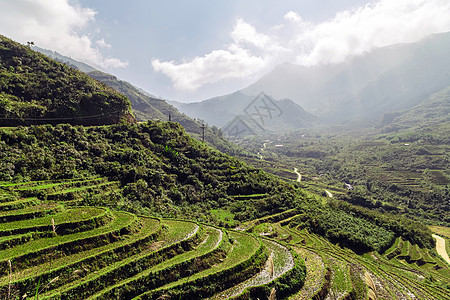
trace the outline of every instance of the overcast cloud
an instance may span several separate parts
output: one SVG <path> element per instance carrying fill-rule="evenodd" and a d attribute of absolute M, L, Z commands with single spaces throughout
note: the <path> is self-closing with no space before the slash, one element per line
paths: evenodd
<path fill-rule="evenodd" d="M 167 61 L 161 61 L 156 58 L 152 59 L 152 65 L 155 71 L 161 72 L 171 79 L 176 89 L 187 91 L 193 91 L 205 85 L 216 83 L 229 79 L 256 79 L 279 63 L 288 62 L 304 65 L 324 64 L 341 62 L 350 56 L 362 54 L 374 48 L 400 43 L 416 41 L 430 34 L 450 31 L 450 0 L 379 0 L 354 10 L 340 12 L 333 18 L 319 24 L 315 24 L 303 19 L 297 12 L 287 12 L 280 24 L 265 32 L 258 32 L 257 28 L 241 19 L 237 20 L 233 30 L 230 34 L 230 44 L 204 55 L 183 62 Z"/>
<path fill-rule="evenodd" d="M 38 47 L 54 50 L 71 57 L 94 65 L 98 65 L 105 68 L 126 67 L 128 63 L 116 58 L 104 56 L 98 47 L 108 49 L 112 47 L 104 39 L 94 40 L 90 35 L 82 33 L 89 25 L 95 21 L 96 12 L 92 9 L 79 7 L 68 0 L 0 0 L 0 22 L 1 34 L 11 37 L 20 42 L 25 43 L 32 40 Z"/>

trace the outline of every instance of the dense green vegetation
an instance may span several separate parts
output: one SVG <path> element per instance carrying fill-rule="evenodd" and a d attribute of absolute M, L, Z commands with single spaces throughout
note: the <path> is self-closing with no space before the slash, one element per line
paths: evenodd
<path fill-rule="evenodd" d="M 125 119 L 132 120 L 130 104 L 123 95 L 91 78 L 85 74 L 53 60 L 24 46 L 14 42 L 4 36 L 0 36 L 0 124 L 5 126 L 17 125 L 51 123 L 55 124 L 62 122 L 76 124 L 96 125 L 117 123 Z"/>
<path fill-rule="evenodd" d="M 282 298 L 295 293 L 323 299 L 328 293 L 339 293 L 339 298 L 370 298 L 371 292 L 388 299 L 400 298 L 412 292 L 417 298 L 437 297 L 444 299 L 448 295 L 448 267 L 435 253 L 431 231 L 423 224 L 409 219 L 400 214 L 407 213 L 419 220 L 448 224 L 448 127 L 446 125 L 419 133 L 385 130 L 364 139 L 355 139 L 354 136 L 313 135 L 300 132 L 279 137 L 275 143 L 265 142 L 262 150 L 260 140 L 246 139 L 243 144 L 253 155 L 223 141 L 219 128 L 206 128 L 206 141 L 238 150 L 250 163 L 263 167 L 286 178 L 283 179 L 242 162 L 190 137 L 179 123 L 155 121 L 89 127 L 70 124 L 29 125 L 29 112 L 19 103 L 32 98 L 43 107 L 40 121 L 52 115 L 54 107 L 44 103 L 66 103 L 73 118 L 86 116 L 91 108 L 102 113 L 123 104 L 123 117 L 130 108 L 126 98 L 73 70 L 1 37 L 1 91 L 3 107 L 10 107 L 5 117 L 21 116 L 20 123 L 30 126 L 0 128 L 0 298 L 22 298 L 25 292 L 30 295 L 40 294 L 40 298 L 98 299 L 137 298 L 141 299 L 220 297 L 220 292 L 231 291 L 239 285 L 239 293 L 229 292 L 238 299 L 267 298 L 273 292 Z M 84 112 L 80 101 L 97 87 L 105 94 L 98 106 L 88 104 Z M 51 94 L 45 94 L 47 73 L 53 72 L 55 66 L 61 73 L 54 80 L 62 80 L 60 90 L 51 88 Z M 28 92 L 20 97 L 17 78 L 23 78 L 24 90 Z M 39 62 L 5 67 L 3 62 Z M 292 170 L 296 166 L 304 176 L 300 183 Z M 100 118 L 96 124 L 118 123 Z M 270 275 L 257 285 L 251 280 Z M 33 86 L 38 75 L 44 80 Z M 208 141 L 208 131 L 215 140 Z M 236 227 L 247 232 L 229 230 Z"/>
<path fill-rule="evenodd" d="M 418 223 L 401 221 L 394 224 L 381 222 L 389 218 L 382 215 L 339 204 L 323 202 L 314 196 L 307 197 L 301 190 L 271 175 L 248 166 L 197 141 L 186 135 L 179 124 L 167 122 L 148 122 L 139 124 L 125 124 L 90 128 L 65 125 L 52 126 L 48 125 L 0 130 L 0 147 L 2 158 L 0 180 L 22 182 L 34 180 L 68 179 L 101 176 L 116 182 L 108 194 L 99 194 L 94 191 L 77 194 L 77 188 L 70 187 L 70 197 L 63 193 L 58 193 L 52 185 L 47 186 L 48 191 L 29 187 L 24 195 L 50 199 L 56 198 L 73 200 L 78 196 L 82 205 L 98 205 L 167 217 L 190 217 L 223 225 L 250 220 L 294 208 L 304 212 L 301 222 L 304 226 L 348 247 L 361 251 L 375 250 L 380 251 L 390 246 L 397 235 L 423 246 L 432 247 L 431 232 Z M 221 209 L 228 221 L 217 215 L 217 209 Z"/>
<path fill-rule="evenodd" d="M 0 147 L 2 151 L 1 170 L 1 180 L 23 182 L 34 180 L 69 179 L 95 175 L 99 175 L 120 183 L 120 190 L 113 190 L 107 198 L 93 195 L 84 197 L 84 204 L 105 205 L 134 211 L 145 212 L 166 216 L 195 216 L 203 220 L 209 220 L 210 216 L 204 213 L 232 202 L 232 195 L 261 193 L 275 196 L 268 196 L 256 207 L 252 201 L 242 201 L 239 205 L 247 207 L 240 214 L 240 219 L 248 219 L 283 210 L 299 201 L 301 194 L 296 194 L 293 187 L 268 174 L 247 166 L 235 159 L 225 155 L 187 136 L 179 124 L 163 122 L 150 122 L 138 124 L 127 124 L 90 128 L 65 125 L 50 126 L 46 125 L 21 128 L 5 128 L 0 131 Z M 37 189 L 36 196 L 41 192 Z"/>
<path fill-rule="evenodd" d="M 304 216 L 299 210 L 297 215 L 293 217 L 289 214 L 279 214 L 247 222 L 240 226 L 249 231 L 288 243 L 290 247 L 304 259 L 307 270 L 307 274 L 303 288 L 289 299 L 322 299 L 328 297 L 332 299 L 401 299 L 413 295 L 420 299 L 449 299 L 450 286 L 448 282 L 450 274 L 449 265 L 440 258 L 434 249 L 428 249 L 401 238 L 396 238 L 392 246 L 382 253 L 372 252 L 359 255 L 347 249 L 334 245 L 319 235 L 312 233 L 301 225 L 298 220 Z M 378 221 L 394 224 L 398 221 L 386 219 Z M 446 232 L 449 228 L 439 227 L 440 232 Z M 368 213 L 375 213 L 365 209 L 357 208 Z M 263 226 L 253 226 L 256 222 Z M 351 205 L 340 203 L 345 207 Z M 261 232 L 262 228 L 266 229 L 266 232 Z"/>
<path fill-rule="evenodd" d="M 288 248 L 279 244 L 260 239 L 251 234 L 222 229 L 196 222 L 171 219 L 160 219 L 135 215 L 130 213 L 100 208 L 80 206 L 69 208 L 66 202 L 55 202 L 37 199 L 34 203 L 28 203 L 27 208 L 36 211 L 45 211 L 50 205 L 58 206 L 60 210 L 41 216 L 22 216 L 22 210 L 9 210 L 7 214 L 21 216 L 25 219 L 21 221 L 9 220 L 3 223 L 3 231 L 0 240 L 0 299 L 20 299 L 30 295 L 44 299 L 130 299 L 136 297 L 151 299 L 170 295 L 179 299 L 195 299 L 218 295 L 224 290 L 239 284 L 246 286 L 246 280 L 264 271 L 269 255 L 275 255 L 277 277 L 271 278 L 258 288 L 259 294 L 266 296 L 266 285 L 276 287 L 279 295 L 288 296 L 302 287 L 305 271 L 303 260 L 297 257 L 294 263 L 282 257 L 293 257 Z M 15 194 L 26 191 L 24 184 L 33 190 L 50 192 L 56 186 L 64 191 L 80 180 L 68 180 L 29 182 L 25 184 L 1 183 L 0 194 L 5 204 L 15 200 Z M 66 230 L 69 222 L 75 230 Z M 31 225 L 47 224 L 49 226 L 29 226 Z M 82 184 L 88 184 L 89 180 L 84 180 Z M 7 212 L 0 208 L 2 214 Z"/>
<path fill-rule="evenodd" d="M 282 136 L 272 136 L 263 138 L 273 140 L 284 147 L 275 147 L 275 142 L 267 144 L 261 153 L 262 139 L 248 139 L 241 142 L 241 146 L 251 149 L 254 153 L 260 152 L 264 159 L 245 159 L 248 163 L 288 179 L 296 180 L 297 176 L 292 170 L 297 167 L 302 176 L 302 181 L 299 185 L 312 191 L 325 194 L 325 189 L 335 197 L 353 204 L 385 212 L 402 215 L 424 222 L 449 226 L 450 222 L 448 211 L 450 211 L 450 155 L 450 128 L 447 122 L 436 125 L 406 129 L 395 132 L 385 133 L 364 131 L 343 133 L 330 130 L 303 131 Z"/>

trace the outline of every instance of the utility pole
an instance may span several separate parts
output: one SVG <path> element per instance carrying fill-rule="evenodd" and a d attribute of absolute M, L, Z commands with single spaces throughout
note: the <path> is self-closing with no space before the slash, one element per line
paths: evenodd
<path fill-rule="evenodd" d="M 205 139 L 205 124 L 202 124 L 202 140 L 204 143 Z"/>

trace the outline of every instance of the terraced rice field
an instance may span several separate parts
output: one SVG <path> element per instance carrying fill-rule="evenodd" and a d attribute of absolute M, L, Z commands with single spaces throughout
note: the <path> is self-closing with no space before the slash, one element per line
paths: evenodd
<path fill-rule="evenodd" d="M 242 224 L 239 232 L 190 221 L 152 218 L 100 207 L 81 206 L 84 192 L 108 193 L 117 187 L 117 183 L 101 178 L 89 178 L 55 182 L 0 183 L 0 299 L 204 299 L 267 299 L 272 289 L 280 299 L 450 299 L 447 286 L 450 281 L 450 268 L 437 254 L 434 249 L 424 249 L 399 238 L 382 254 L 374 252 L 361 255 L 333 244 L 322 238 L 290 224 L 297 213 L 294 209 Z"/>
<path fill-rule="evenodd" d="M 224 229 L 190 221 L 152 218 L 100 207 L 80 206 L 73 202 L 88 190 L 106 193 L 117 184 L 101 178 L 89 178 L 77 180 L 53 182 L 47 181 L 16 184 L 0 182 L 0 299 L 155 299 L 159 298 L 188 299 L 212 298 L 223 299 L 222 294 L 232 291 L 227 297 L 243 297 L 250 287 L 257 286 L 259 294 L 279 282 L 286 282 L 293 270 L 304 269 L 300 259 L 296 258 L 288 246 L 248 233 Z"/>
<path fill-rule="evenodd" d="M 374 252 L 358 255 L 351 250 L 339 247 L 318 236 L 296 227 L 291 227 L 289 222 L 292 217 L 287 216 L 285 220 L 281 220 L 277 217 L 277 222 L 267 224 L 261 223 L 271 218 L 251 221 L 251 224 L 264 224 L 263 228 L 271 228 L 271 236 L 284 241 L 288 241 L 291 246 L 305 261 L 307 272 L 304 287 L 288 299 L 429 299 L 450 299 L 450 268 L 439 256 L 434 249 L 424 249 L 401 239 L 397 238 L 394 244 L 382 254 Z M 242 227 L 263 234 L 258 226 L 247 226 L 243 223 Z"/>

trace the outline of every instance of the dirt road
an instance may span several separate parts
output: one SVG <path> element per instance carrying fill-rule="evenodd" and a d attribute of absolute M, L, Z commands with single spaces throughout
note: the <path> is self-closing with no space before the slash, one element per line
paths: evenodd
<path fill-rule="evenodd" d="M 297 168 L 294 168 L 294 172 L 298 175 L 297 182 L 301 182 L 302 175 L 299 173 Z"/>
<path fill-rule="evenodd" d="M 445 241 L 446 240 L 441 237 L 433 234 L 432 236 L 436 239 L 436 249 L 439 255 L 441 255 L 450 265 L 450 259 L 447 252 L 446 253 Z"/>

